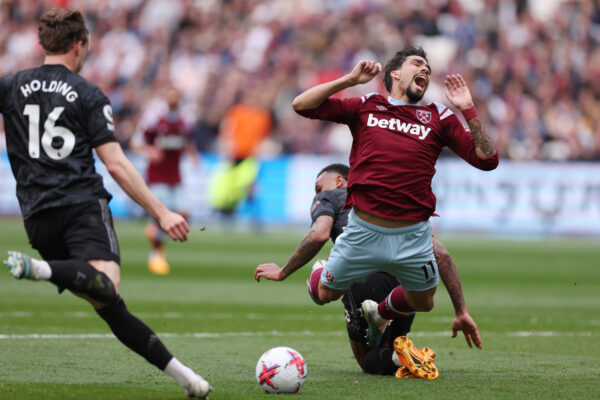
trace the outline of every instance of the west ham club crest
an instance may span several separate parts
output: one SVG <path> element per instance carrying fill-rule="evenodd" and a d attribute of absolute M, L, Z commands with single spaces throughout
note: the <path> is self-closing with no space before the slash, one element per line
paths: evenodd
<path fill-rule="evenodd" d="M 432 116 L 432 114 L 430 111 L 422 110 L 416 110 L 416 115 L 419 120 L 424 124 L 428 124 L 431 120 Z"/>

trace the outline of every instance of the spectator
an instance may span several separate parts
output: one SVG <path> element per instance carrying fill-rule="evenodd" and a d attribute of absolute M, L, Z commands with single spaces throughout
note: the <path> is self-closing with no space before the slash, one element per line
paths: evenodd
<path fill-rule="evenodd" d="M 50 4 L 82 8 L 92 29 L 90 57 L 82 74 L 109 94 L 114 104 L 123 103 L 122 117 L 121 142 L 126 144 L 148 104 L 165 81 L 172 81 L 192 105 L 199 134 L 195 143 L 203 150 L 215 150 L 215 136 L 225 112 L 239 102 L 240 95 L 250 83 L 260 82 L 269 91 L 276 81 L 274 103 L 270 106 L 275 122 L 271 136 L 272 148 L 289 153 L 304 152 L 322 154 L 347 152 L 347 146 L 337 140 L 339 130 L 316 122 L 302 123 L 289 106 L 292 97 L 305 89 L 349 69 L 360 58 L 384 60 L 404 45 L 416 41 L 432 54 L 440 54 L 439 59 L 431 60 L 435 81 L 449 72 L 467 71 L 478 109 L 489 125 L 502 158 L 552 160 L 600 160 L 600 120 L 598 110 L 600 95 L 600 3 L 595 0 L 566 1 L 502 0 L 429 0 L 405 2 L 390 0 L 338 0 L 334 2 L 271 0 L 190 1 L 138 0 L 93 2 L 77 0 L 0 1 L 0 74 L 6 75 L 27 64 L 36 65 L 43 55 L 35 41 L 36 17 Z M 432 85 L 428 100 L 440 100 L 444 93 Z M 382 86 L 374 85 L 360 90 L 386 92 Z"/>

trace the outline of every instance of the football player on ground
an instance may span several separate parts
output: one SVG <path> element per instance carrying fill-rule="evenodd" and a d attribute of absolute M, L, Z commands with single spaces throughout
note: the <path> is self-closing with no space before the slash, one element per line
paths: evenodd
<path fill-rule="evenodd" d="M 161 370 L 173 377 L 185 390 L 188 396 L 205 398 L 212 389 L 208 382 L 174 357 L 150 328 L 130 313 L 119 294 L 120 272 L 120 252 L 108 203 L 111 197 L 104 187 L 101 176 L 95 173 L 93 149 L 122 188 L 154 218 L 173 240 L 186 241 L 189 227 L 184 218 L 166 208 L 150 191 L 139 174 L 125 156 L 115 137 L 110 101 L 100 90 L 79 75 L 88 50 L 89 36 L 83 15 L 79 11 L 54 8 L 42 14 L 38 25 L 39 40 L 46 54 L 43 65 L 0 79 L 0 112 L 4 117 L 8 155 L 17 184 L 17 194 L 30 244 L 42 255 L 43 261 L 11 250 L 5 263 L 15 279 L 50 280 L 61 292 L 66 289 L 89 302 L 121 342 Z"/>
<path fill-rule="evenodd" d="M 310 279 L 310 294 L 317 301 L 325 303 L 338 299 L 356 282 L 381 269 L 395 276 L 401 284 L 381 302 L 364 301 L 361 308 L 366 317 L 382 327 L 393 317 L 417 311 L 430 311 L 434 305 L 434 296 L 438 282 L 438 268 L 433 252 L 430 218 L 435 212 L 435 198 L 431 186 L 437 159 L 445 145 L 473 166 L 483 170 L 492 170 L 498 166 L 498 155 L 493 142 L 479 119 L 466 83 L 461 75 L 448 75 L 444 82 L 448 101 L 462 112 L 471 131 L 466 130 L 456 115 L 447 107 L 439 103 L 419 104 L 429 85 L 431 69 L 423 48 L 410 46 L 395 54 L 385 67 L 384 82 L 390 96 L 373 93 L 360 97 L 340 99 L 331 96 L 344 89 L 371 81 L 382 69 L 381 64 L 366 60 L 358 62 L 351 72 L 335 80 L 312 87 L 296 97 L 293 102 L 293 109 L 305 117 L 347 124 L 353 136 L 347 194 L 345 208 L 351 209 L 346 228 L 336 241 L 325 266 L 314 270 Z M 406 338 L 394 343 L 395 351 L 404 353 L 405 365 L 414 376 L 427 377 L 432 373 L 420 351 Z"/>
<path fill-rule="evenodd" d="M 198 157 L 195 147 L 191 141 L 191 131 L 179 110 L 180 94 L 176 88 L 172 87 L 167 90 L 166 97 L 168 111 L 159 117 L 157 121 L 145 129 L 139 143 L 133 143 L 132 148 L 145 154 L 148 159 L 146 181 L 150 189 L 165 206 L 187 218 L 183 189 L 181 184 L 180 161 L 184 151 L 189 154 L 194 164 L 198 163 Z M 152 247 L 147 264 L 149 271 L 155 274 L 166 275 L 171 271 L 166 258 L 166 250 L 164 245 L 165 233 L 154 220 L 146 226 L 145 233 Z"/>
<path fill-rule="evenodd" d="M 400 284 L 396 278 L 385 272 L 377 272 L 368 276 L 365 282 L 354 283 L 342 298 L 345 310 L 349 340 L 355 357 L 364 372 L 372 374 L 391 375 L 395 373 L 400 379 L 413 376 L 400 362 L 393 348 L 394 338 L 401 336 L 406 336 L 410 330 L 415 314 L 397 316 L 385 327 L 382 335 L 376 324 L 367 324 L 360 311 L 362 302 L 368 299 L 379 301 L 384 300 L 390 292 Z M 335 243 L 336 239 L 342 232 L 347 223 L 349 210 L 343 208 L 345 201 L 349 167 L 342 164 L 331 164 L 318 173 L 315 185 L 316 196 L 313 200 L 311 210 L 312 226 L 282 269 L 275 263 L 260 264 L 255 271 L 255 280 L 266 279 L 280 281 L 305 265 L 318 253 L 329 238 Z M 455 311 L 455 317 L 452 327 L 452 337 L 456 337 L 458 330 L 463 331 L 468 345 L 482 347 L 481 341 L 476 324 L 468 313 L 456 267 L 448 251 L 438 240 L 432 238 L 434 255 L 438 265 L 440 275 L 451 298 Z M 436 356 L 431 350 L 423 351 L 431 361 Z M 320 260 L 315 264 L 319 266 L 324 261 Z"/>

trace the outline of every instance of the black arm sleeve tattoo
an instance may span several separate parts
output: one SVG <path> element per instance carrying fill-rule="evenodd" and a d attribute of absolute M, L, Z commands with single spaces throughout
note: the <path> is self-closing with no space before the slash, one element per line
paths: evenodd
<path fill-rule="evenodd" d="M 475 146 L 488 157 L 492 157 L 496 153 L 496 149 L 494 143 L 492 139 L 488 134 L 484 126 L 478 118 L 474 118 L 474 119 L 467 121 L 469 127 L 472 133 L 474 141 Z"/>
<path fill-rule="evenodd" d="M 314 239 L 315 234 L 321 227 L 322 221 L 321 219 L 317 219 L 310 230 L 297 247 L 292 255 L 283 268 L 284 271 L 287 277 L 303 266 L 316 256 L 324 245 L 326 241 L 318 241 Z"/>
<path fill-rule="evenodd" d="M 449 253 L 441 243 L 435 239 L 433 239 L 434 250 L 434 254 L 437 263 L 440 276 L 448 292 L 454 307 L 456 313 L 466 310 L 466 306 L 458 273 L 454 262 Z"/>

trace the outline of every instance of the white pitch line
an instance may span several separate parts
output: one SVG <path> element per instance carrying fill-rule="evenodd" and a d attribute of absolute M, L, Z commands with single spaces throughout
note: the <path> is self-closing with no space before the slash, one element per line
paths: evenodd
<path fill-rule="evenodd" d="M 240 337 L 290 336 L 344 336 L 347 334 L 343 331 L 335 332 L 324 332 L 302 331 L 287 332 L 277 331 L 268 331 L 264 332 L 226 332 L 216 333 L 204 332 L 180 334 L 178 333 L 159 333 L 158 336 L 165 338 L 196 338 L 200 339 L 211 338 L 217 339 L 221 338 Z M 111 339 L 115 337 L 111 334 L 102 334 L 98 333 L 82 334 L 44 334 L 34 333 L 32 334 L 0 334 L 0 340 L 23 339 L 45 340 L 54 339 Z M 590 337 L 599 335 L 591 332 L 567 332 L 545 331 L 519 331 L 515 332 L 494 333 L 492 332 L 482 334 L 485 338 L 487 336 L 502 337 Z M 414 332 L 409 335 L 413 337 L 450 337 L 451 331 L 439 331 L 437 332 Z"/>

